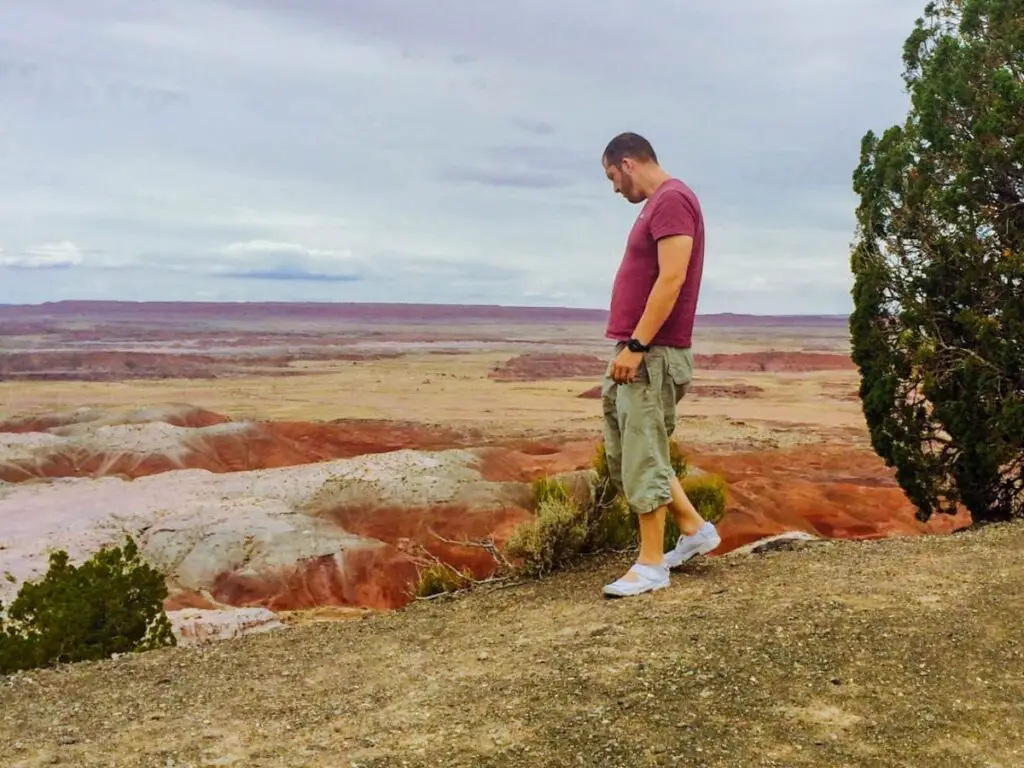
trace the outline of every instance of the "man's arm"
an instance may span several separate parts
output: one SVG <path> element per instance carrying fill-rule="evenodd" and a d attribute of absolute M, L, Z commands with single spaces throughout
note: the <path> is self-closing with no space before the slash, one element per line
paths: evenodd
<path fill-rule="evenodd" d="M 659 275 L 648 297 L 644 311 L 633 333 L 633 337 L 646 346 L 654 338 L 673 309 L 686 278 L 693 246 L 693 237 L 688 235 L 671 235 L 658 240 L 658 253 Z"/>

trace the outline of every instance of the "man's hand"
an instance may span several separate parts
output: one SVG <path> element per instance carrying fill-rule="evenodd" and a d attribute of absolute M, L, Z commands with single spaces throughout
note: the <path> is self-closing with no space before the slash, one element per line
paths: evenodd
<path fill-rule="evenodd" d="M 618 384 L 631 383 L 635 380 L 638 368 L 643 359 L 643 354 L 638 352 L 633 352 L 624 347 L 615 358 L 612 364 L 611 376 Z"/>

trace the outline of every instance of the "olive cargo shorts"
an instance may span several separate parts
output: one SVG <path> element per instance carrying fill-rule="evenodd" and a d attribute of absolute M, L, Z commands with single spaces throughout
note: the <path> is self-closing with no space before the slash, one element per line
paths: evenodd
<path fill-rule="evenodd" d="M 605 446 L 608 465 L 613 483 L 624 496 L 631 510 L 637 514 L 646 514 L 671 501 L 670 481 L 674 475 L 670 462 L 669 439 L 676 427 L 676 406 L 682 400 L 693 378 L 693 350 L 673 347 L 655 346 L 645 353 L 632 383 L 618 385 L 611 377 L 611 361 L 606 371 L 602 388 Z M 620 343 L 615 346 L 615 356 L 625 345 Z"/>

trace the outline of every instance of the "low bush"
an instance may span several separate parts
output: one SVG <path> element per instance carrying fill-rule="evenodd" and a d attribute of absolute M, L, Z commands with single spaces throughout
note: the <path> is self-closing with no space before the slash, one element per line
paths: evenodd
<path fill-rule="evenodd" d="M 589 503 L 581 504 L 575 500 L 567 485 L 554 478 L 542 478 L 533 484 L 536 518 L 520 525 L 506 544 L 505 553 L 512 562 L 517 573 L 524 576 L 542 576 L 568 564 L 582 555 L 608 551 L 621 551 L 637 545 L 638 537 L 638 517 L 630 511 L 611 479 L 603 441 L 599 446 L 593 462 L 595 477 Z M 687 461 L 675 442 L 671 442 L 672 465 L 687 496 L 704 519 L 717 523 L 724 515 L 726 504 L 725 482 L 720 476 L 706 474 L 689 475 Z M 673 547 L 679 535 L 674 519 L 667 514 L 665 530 L 665 548 Z"/>
<path fill-rule="evenodd" d="M 434 563 L 420 570 L 415 592 L 415 596 L 419 598 L 428 598 L 440 594 L 456 592 L 467 588 L 474 583 L 472 575 L 467 569 L 459 571 L 444 563 Z"/>
<path fill-rule="evenodd" d="M 707 521 L 717 525 L 722 519 L 726 512 L 728 498 L 726 481 L 721 476 L 713 474 L 702 474 L 681 478 L 681 485 L 684 492 L 699 513 Z"/>
<path fill-rule="evenodd" d="M 712 474 L 680 476 L 680 484 L 685 494 L 702 518 L 714 524 L 718 523 L 725 514 L 727 502 L 726 483 L 722 477 Z M 669 513 L 666 517 L 664 540 L 665 550 L 675 547 L 680 532 L 673 516 Z M 638 524 L 634 514 L 633 523 L 638 531 Z"/>
<path fill-rule="evenodd" d="M 588 516 L 585 510 L 566 496 L 562 499 L 560 494 L 541 500 L 534 519 L 519 525 L 507 543 L 505 549 L 506 556 L 518 562 L 517 570 L 522 575 L 540 577 L 566 564 L 582 553 L 588 537 Z"/>
<path fill-rule="evenodd" d="M 168 592 L 163 575 L 143 561 L 133 540 L 129 538 L 123 547 L 103 548 L 80 566 L 70 565 L 67 552 L 59 551 L 50 554 L 48 571 L 39 582 L 24 582 L 15 599 L 6 610 L 0 604 L 0 673 L 9 674 L 16 671 L 72 662 L 104 659 L 116 654 L 143 651 L 177 644 L 163 604 Z"/>

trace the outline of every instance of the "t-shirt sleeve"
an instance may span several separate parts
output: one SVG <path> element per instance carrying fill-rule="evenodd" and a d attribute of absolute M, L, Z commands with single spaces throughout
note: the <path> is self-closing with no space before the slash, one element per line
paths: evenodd
<path fill-rule="evenodd" d="M 671 236 L 681 235 L 694 237 L 696 233 L 696 219 L 692 206 L 685 196 L 680 192 L 673 190 L 662 196 L 657 202 L 651 214 L 649 221 L 650 232 L 655 241 Z"/>

